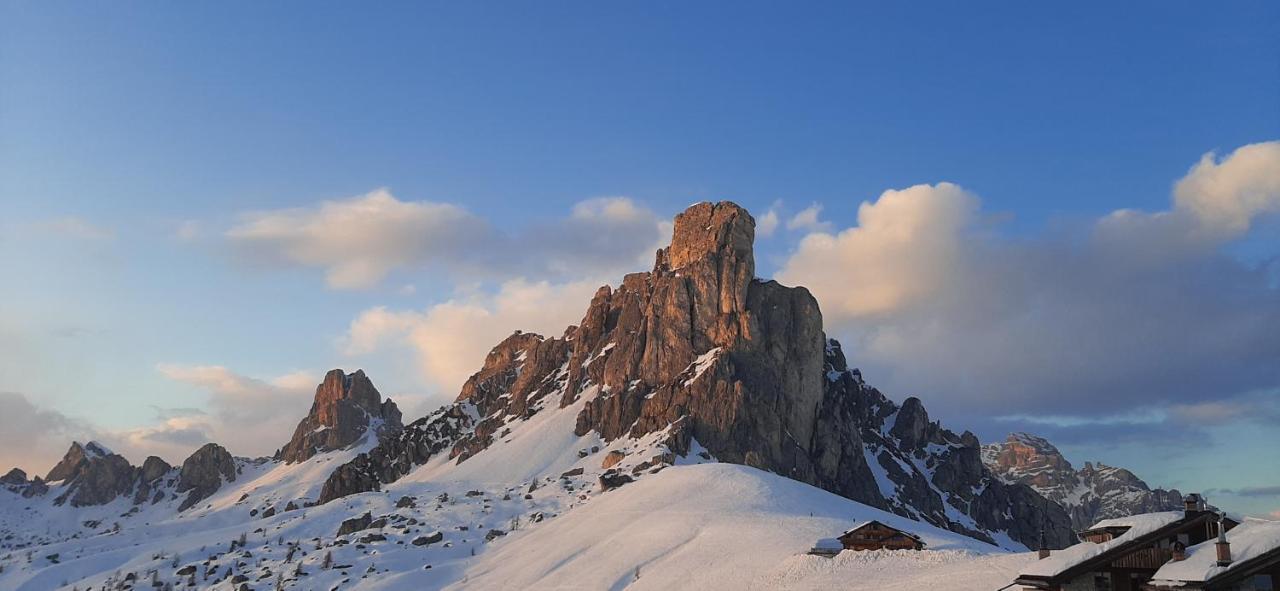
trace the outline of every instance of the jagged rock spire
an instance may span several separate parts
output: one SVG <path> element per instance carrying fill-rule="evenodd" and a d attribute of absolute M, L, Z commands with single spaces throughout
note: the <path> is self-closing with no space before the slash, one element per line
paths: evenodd
<path fill-rule="evenodd" d="M 308 415 L 299 424 L 292 438 L 279 452 L 278 457 L 289 463 L 304 461 L 320 452 L 345 448 L 361 440 L 371 428 L 376 436 L 400 430 L 401 426 L 401 412 L 391 399 L 384 401 L 362 369 L 349 374 L 338 368 L 328 372 L 316 391 L 314 402 Z"/>

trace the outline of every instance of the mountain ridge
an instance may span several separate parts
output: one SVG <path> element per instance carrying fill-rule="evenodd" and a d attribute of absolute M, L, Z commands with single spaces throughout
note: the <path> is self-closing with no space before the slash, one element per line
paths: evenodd
<path fill-rule="evenodd" d="M 1075 529 L 1082 530 L 1101 520 L 1142 513 L 1179 510 L 1183 507 L 1183 495 L 1176 489 L 1153 488 L 1129 470 L 1088 461 L 1078 471 L 1048 439 L 1025 433 L 1011 433 L 1005 441 L 984 445 L 982 451 L 984 464 L 998 477 L 1007 482 L 1027 484 L 1068 511 Z"/>

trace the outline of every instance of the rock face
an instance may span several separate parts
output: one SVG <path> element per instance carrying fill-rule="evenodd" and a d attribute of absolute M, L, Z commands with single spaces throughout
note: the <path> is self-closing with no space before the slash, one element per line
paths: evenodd
<path fill-rule="evenodd" d="M 46 477 L 46 481 L 61 481 L 62 488 L 54 503 L 60 505 L 69 501 L 72 506 L 102 505 L 133 491 L 137 483 L 139 471 L 120 455 L 115 454 L 99 443 L 90 442 L 82 446 L 77 442 L 73 442 L 67 453 Z"/>
<path fill-rule="evenodd" d="M 700 445 L 721 461 L 745 464 L 807 482 L 849 498 L 991 542 L 999 531 L 1031 546 L 1042 523 L 1052 546 L 1061 547 L 1073 541 L 1067 514 L 1025 485 L 1001 482 L 982 465 L 980 445 L 972 433 L 956 434 L 931 421 L 918 399 L 909 399 L 900 407 L 863 382 L 857 369 L 849 369 L 839 343 L 825 338 L 819 305 L 806 289 L 754 279 L 754 219 L 739 205 L 698 203 L 676 217 L 671 246 L 658 250 L 652 271 L 627 275 L 617 288 L 600 287 L 581 321 L 557 339 L 517 332 L 496 346 L 466 384 L 454 405 L 413 424 L 405 433 L 338 469 L 327 482 L 321 502 L 391 482 L 438 453 L 460 462 L 486 449 L 507 425 L 548 409 L 578 407 L 575 434 L 597 433 L 606 440 L 660 435 L 670 451 L 683 455 Z"/>
<path fill-rule="evenodd" d="M 388 399 L 384 402 L 376 388 L 362 370 L 347 374 L 336 368 L 327 373 L 323 381 L 317 388 L 314 401 L 309 413 L 299 424 L 291 440 L 278 452 L 278 457 L 289 463 L 304 461 L 321 452 L 346 448 L 362 440 L 370 430 L 379 438 L 393 434 L 401 429 L 401 414 L 395 403 Z"/>
<path fill-rule="evenodd" d="M 91 441 L 83 446 L 78 442 L 74 442 L 64 456 L 45 477 L 45 481 L 61 481 L 70 479 L 81 473 L 92 461 L 111 455 L 111 451 L 99 443 Z"/>
<path fill-rule="evenodd" d="M 322 487 L 319 503 L 323 503 L 355 493 L 379 490 L 382 483 L 393 482 L 437 454 L 449 450 L 475 427 L 475 415 L 473 410 L 462 405 L 455 405 L 446 407 L 412 423 L 371 450 L 340 466 L 331 473 Z"/>
<path fill-rule="evenodd" d="M 200 448 L 184 461 L 180 470 L 176 491 L 181 493 L 190 491 L 188 495 L 179 507 L 179 511 L 185 510 L 211 495 L 220 488 L 224 479 L 230 483 L 236 480 L 237 469 L 235 460 L 225 448 L 214 443 L 208 443 Z"/>
<path fill-rule="evenodd" d="M 1064 507 L 1070 515 L 1073 529 L 1084 530 L 1100 520 L 1136 514 L 1183 509 L 1182 495 L 1178 490 L 1153 489 L 1131 472 L 1125 469 L 1087 462 L 1082 469 L 1076 470 L 1053 444 L 1040 437 L 1024 433 L 1013 433 L 1003 442 L 983 446 L 983 461 L 990 470 L 1004 481 L 1029 485 L 1045 497 Z"/>
<path fill-rule="evenodd" d="M 14 468 L 0 478 L 0 484 L 15 486 L 28 484 L 27 475 L 22 469 Z"/>

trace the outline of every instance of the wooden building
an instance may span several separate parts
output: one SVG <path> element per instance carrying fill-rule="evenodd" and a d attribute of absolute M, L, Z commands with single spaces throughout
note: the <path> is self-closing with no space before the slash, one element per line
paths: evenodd
<path fill-rule="evenodd" d="M 1030 564 L 1014 581 L 1025 589 L 1048 591 L 1138 591 L 1178 552 L 1216 537 L 1221 526 L 1229 529 L 1239 524 L 1233 520 L 1219 517 L 1217 513 L 1206 510 L 1202 499 L 1189 497 L 1185 511 L 1138 515 L 1126 518 L 1107 520 L 1079 533 L 1081 543 Z"/>
<path fill-rule="evenodd" d="M 844 549 L 857 550 L 899 549 L 922 550 L 926 544 L 914 534 L 886 525 L 881 522 L 872 520 L 858 524 L 837 538 L 840 542 Z"/>

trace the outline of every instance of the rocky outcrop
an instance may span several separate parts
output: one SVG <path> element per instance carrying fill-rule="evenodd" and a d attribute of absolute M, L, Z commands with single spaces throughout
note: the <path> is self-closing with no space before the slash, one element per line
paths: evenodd
<path fill-rule="evenodd" d="M 96 442 L 89 442 L 83 446 L 74 441 L 68 451 L 49 473 L 45 480 L 61 482 L 61 491 L 54 501 L 57 506 L 68 502 L 75 507 L 106 504 L 119 496 L 128 494 L 133 491 L 137 483 L 139 471 L 124 458 Z"/>
<path fill-rule="evenodd" d="M 382 483 L 393 482 L 436 455 L 450 450 L 468 434 L 473 432 L 476 423 L 474 409 L 467 405 L 450 405 L 414 422 L 395 435 L 386 439 L 373 449 L 340 466 L 331 473 L 322 487 L 319 502 L 324 503 L 351 494 L 379 490 Z"/>
<path fill-rule="evenodd" d="M 27 474 L 22 470 L 18 468 L 14 468 L 0 478 L 0 484 L 14 486 L 24 485 L 28 483 Z"/>
<path fill-rule="evenodd" d="M 327 373 L 323 381 L 317 388 L 313 404 L 309 413 L 298 425 L 292 438 L 278 453 L 277 457 L 288 463 L 304 461 L 321 452 L 344 449 L 362 440 L 370 432 L 380 438 L 396 433 L 401 429 L 401 412 L 391 399 L 383 401 L 378 391 L 361 369 L 349 375 L 336 368 Z"/>
<path fill-rule="evenodd" d="M 188 494 L 179 507 L 179 511 L 183 511 L 193 506 L 198 502 L 210 496 L 220 488 L 224 480 L 228 482 L 235 482 L 237 474 L 237 467 L 234 459 L 226 449 L 216 443 L 208 443 L 201 447 L 184 461 L 179 473 L 176 492 Z"/>
<path fill-rule="evenodd" d="M 1182 495 L 1178 490 L 1153 489 L 1129 470 L 1086 462 L 1083 468 L 1076 470 L 1053 444 L 1044 438 L 1024 433 L 1013 433 L 1003 442 L 983 446 L 983 460 L 987 467 L 1003 481 L 1028 485 L 1045 497 L 1062 506 L 1070 515 L 1073 529 L 1082 530 L 1101 520 L 1137 514 L 1183 509 Z"/>
<path fill-rule="evenodd" d="M 150 500 L 153 504 L 162 500 L 164 496 L 162 479 L 170 475 L 173 467 L 157 456 L 148 456 L 141 467 L 139 474 L 139 482 L 134 494 L 133 502 L 138 505 Z"/>
<path fill-rule="evenodd" d="M 91 441 L 83 446 L 78 442 L 74 442 L 64 456 L 50 471 L 45 478 L 46 482 L 61 481 L 73 479 L 82 472 L 89 463 L 113 454 L 110 450 L 98 442 Z"/>
<path fill-rule="evenodd" d="M 971 433 L 955 434 L 930 421 L 919 400 L 909 399 L 900 407 L 863 382 L 858 370 L 849 368 L 839 344 L 825 338 L 819 306 L 807 289 L 754 279 L 754 221 L 742 207 L 724 202 L 696 204 L 676 217 L 671 245 L 658 251 L 652 271 L 627 275 L 618 287 L 602 286 L 592 299 L 580 324 L 555 338 L 517 332 L 495 347 L 464 387 L 454 406 L 415 428 L 415 433 L 381 445 L 333 473 L 322 501 L 353 492 L 376 490 L 435 454 L 446 452 L 459 463 L 484 450 L 511 425 L 545 409 L 579 407 L 574 431 L 580 436 L 594 431 L 606 440 L 661 435 L 668 450 L 683 455 L 699 444 L 719 460 L 749 465 L 807 482 L 852 499 L 992 542 L 997 531 L 1032 546 L 1040 526 L 1045 526 L 1051 545 L 1064 546 L 1072 541 L 1067 515 L 1028 486 L 998 481 L 982 464 L 979 442 Z"/>
<path fill-rule="evenodd" d="M 29 480 L 26 472 L 18 468 L 13 468 L 0 479 L 0 485 L 12 492 L 19 494 L 25 498 L 29 498 L 46 494 L 49 490 L 44 480 L 37 476 Z"/>

